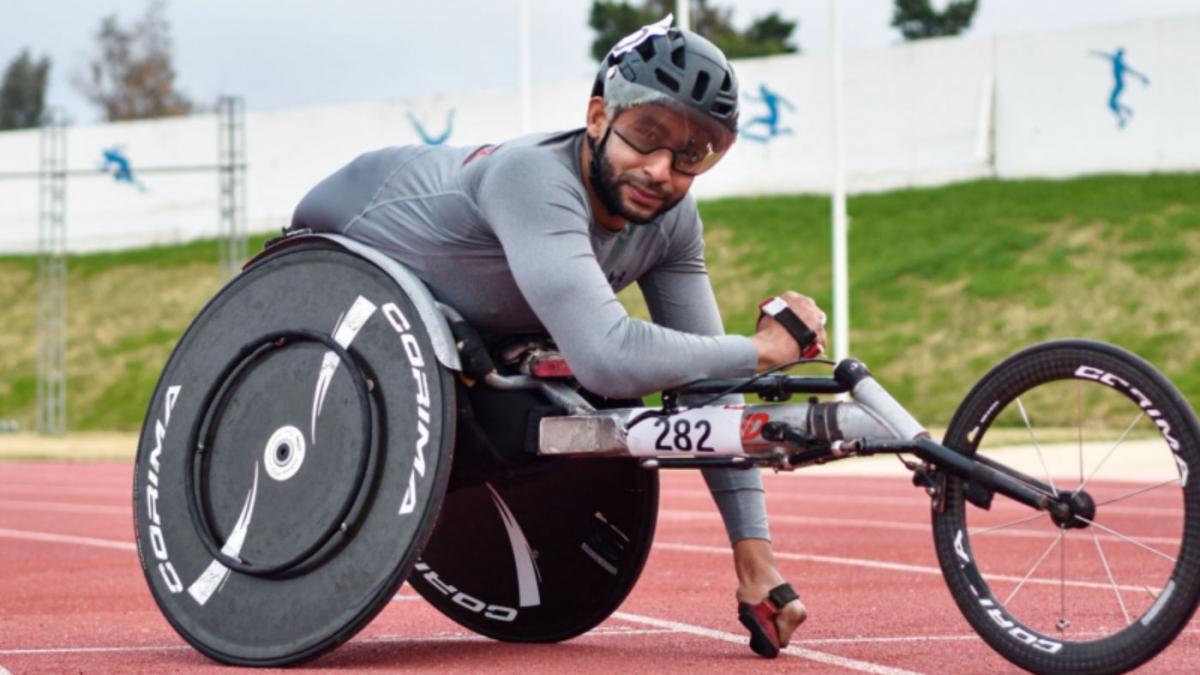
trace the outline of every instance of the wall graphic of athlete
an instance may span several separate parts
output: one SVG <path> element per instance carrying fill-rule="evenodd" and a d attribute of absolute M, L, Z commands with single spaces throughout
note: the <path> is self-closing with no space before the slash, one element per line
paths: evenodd
<path fill-rule="evenodd" d="M 795 107 L 786 99 L 770 89 L 764 83 L 759 85 L 759 96 L 753 96 L 749 94 L 742 94 L 745 99 L 761 101 L 767 108 L 767 114 L 752 118 L 743 126 L 739 129 L 739 133 L 743 138 L 764 143 L 777 136 L 792 134 L 792 128 L 780 128 L 780 105 L 784 106 L 790 111 L 795 111 Z M 753 133 L 748 130 L 756 126 L 765 127 L 765 132 Z"/>
<path fill-rule="evenodd" d="M 1091 54 L 1111 60 L 1113 70 L 1114 86 L 1109 98 L 1109 107 L 1117 117 L 1118 123 L 1118 128 L 1123 129 L 1133 114 L 1133 110 L 1128 106 L 1121 103 L 1119 98 L 1125 87 L 1125 77 L 1127 73 L 1141 80 L 1143 84 L 1149 86 L 1150 80 L 1146 75 L 1126 65 L 1124 57 L 1125 53 L 1123 47 L 1118 47 L 1115 53 L 1108 53 L 1095 50 L 1091 50 Z"/>
<path fill-rule="evenodd" d="M 439 136 L 431 136 L 411 112 L 407 113 L 407 117 L 425 145 L 441 145 L 447 141 L 452 133 L 455 113 L 455 110 L 452 109 L 447 113 L 445 130 Z"/>
<path fill-rule="evenodd" d="M 115 181 L 128 183 L 135 186 L 142 192 L 146 192 L 146 186 L 135 178 L 129 158 L 119 145 L 102 150 L 103 163 L 101 170 L 105 172 L 110 172 Z"/>

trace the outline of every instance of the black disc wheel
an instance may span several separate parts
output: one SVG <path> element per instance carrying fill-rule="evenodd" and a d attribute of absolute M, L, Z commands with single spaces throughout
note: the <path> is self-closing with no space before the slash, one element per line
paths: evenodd
<path fill-rule="evenodd" d="M 349 639 L 389 603 L 430 536 L 448 483 L 456 424 L 453 380 L 436 359 L 431 334 L 410 299 L 387 273 L 360 257 L 326 243 L 296 244 L 273 251 L 229 283 L 196 317 L 169 360 L 152 397 L 139 445 L 134 478 L 135 522 L 139 556 L 152 596 L 172 627 L 199 651 L 225 664 L 279 667 L 312 659 Z"/>
<path fill-rule="evenodd" d="M 607 619 L 620 605 L 638 580 L 650 550 L 655 529 L 658 495 L 658 476 L 633 462 L 608 459 L 558 459 L 541 464 L 533 471 L 497 477 L 483 484 L 448 491 L 436 529 L 408 581 L 420 594 L 449 618 L 472 631 L 499 640 L 521 642 L 556 642 L 580 635 Z"/>
<path fill-rule="evenodd" d="M 1194 413 L 1180 393 L 1148 363 L 1129 352 L 1101 343 L 1074 340 L 1043 343 L 1014 355 L 991 370 L 967 396 L 949 425 L 944 444 L 1014 475 L 1046 496 L 1047 510 L 1036 510 L 996 493 L 988 504 L 988 489 L 950 476 L 944 483 L 944 503 L 932 513 L 937 554 L 952 596 L 974 629 L 1005 658 L 1030 671 L 1048 673 L 1107 673 L 1129 671 L 1165 649 L 1190 620 L 1200 595 L 1200 433 Z"/>

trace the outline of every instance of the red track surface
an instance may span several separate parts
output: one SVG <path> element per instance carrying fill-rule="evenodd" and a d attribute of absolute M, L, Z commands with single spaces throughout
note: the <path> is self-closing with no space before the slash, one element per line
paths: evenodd
<path fill-rule="evenodd" d="M 556 645 L 503 644 L 470 634 L 437 613 L 405 587 L 396 600 L 353 640 L 311 664 L 310 668 L 368 670 L 572 671 L 576 673 L 645 670 L 725 671 L 734 668 L 764 670 L 993 673 L 1017 671 L 974 635 L 956 609 L 938 572 L 929 525 L 927 501 L 903 479 L 793 475 L 767 477 L 769 509 L 779 562 L 809 608 L 811 617 L 778 661 L 766 661 L 751 655 L 734 613 L 732 564 L 720 521 L 697 472 L 665 473 L 656 545 L 638 585 L 617 614 L 586 636 Z M 0 463 L 0 672 L 204 672 L 222 668 L 185 644 L 157 610 L 143 579 L 133 546 L 130 464 Z M 1200 622 L 1195 620 L 1173 645 L 1140 673 L 1195 673 L 1200 663 Z"/>

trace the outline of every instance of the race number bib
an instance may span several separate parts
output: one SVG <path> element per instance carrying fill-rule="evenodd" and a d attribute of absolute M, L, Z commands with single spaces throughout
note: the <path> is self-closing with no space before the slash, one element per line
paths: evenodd
<path fill-rule="evenodd" d="M 656 456 L 666 453 L 688 453 L 741 456 L 745 454 L 742 448 L 740 428 L 743 409 L 737 409 L 704 407 L 667 416 L 656 416 L 643 419 L 628 431 L 627 442 L 630 453 L 634 456 Z M 656 409 L 640 408 L 629 419 L 633 419 L 643 412 Z"/>

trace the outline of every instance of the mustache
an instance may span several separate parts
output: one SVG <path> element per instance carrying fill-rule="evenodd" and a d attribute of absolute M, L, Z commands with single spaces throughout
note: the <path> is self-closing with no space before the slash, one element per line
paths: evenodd
<path fill-rule="evenodd" d="M 632 175 L 628 175 L 622 178 L 622 182 L 631 184 L 664 200 L 669 199 L 671 195 L 670 190 L 666 189 L 663 183 L 655 183 Z"/>

